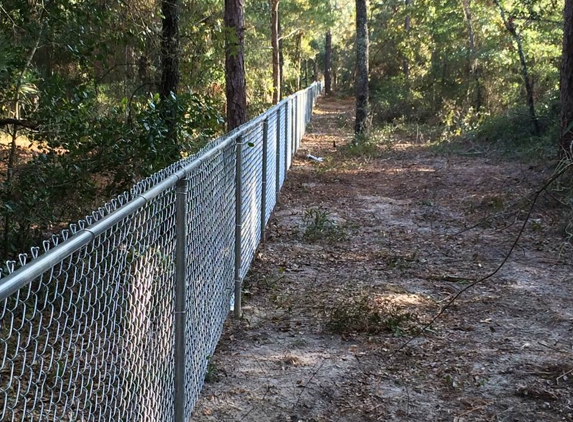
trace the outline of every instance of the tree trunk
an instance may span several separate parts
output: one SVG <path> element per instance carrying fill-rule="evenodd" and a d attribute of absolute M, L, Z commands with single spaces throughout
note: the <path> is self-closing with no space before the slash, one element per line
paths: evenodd
<path fill-rule="evenodd" d="M 333 64 L 331 68 L 331 90 L 335 92 L 337 90 L 338 84 L 338 79 L 337 68 L 335 64 Z M 336 54 L 333 55 L 336 57 Z"/>
<path fill-rule="evenodd" d="M 281 98 L 280 54 L 279 45 L 279 21 L 278 14 L 279 0 L 270 0 L 271 14 L 271 34 L 272 56 L 273 84 L 273 104 L 277 104 Z"/>
<path fill-rule="evenodd" d="M 301 52 L 302 46 L 302 32 L 299 32 L 296 37 L 295 52 L 295 57 L 296 73 L 296 91 L 300 90 L 301 86 L 301 66 L 302 50 Z"/>
<path fill-rule="evenodd" d="M 369 46 L 367 12 L 368 0 L 356 0 L 356 77 L 355 81 L 356 99 L 356 108 L 355 135 L 365 134 L 367 130 L 368 108 L 368 74 Z"/>
<path fill-rule="evenodd" d="M 244 62 L 244 29 L 243 6 L 243 0 L 225 0 L 225 10 L 224 19 L 226 31 L 226 47 L 225 52 L 226 58 L 225 63 L 226 85 L 227 111 L 227 129 L 230 131 L 244 123 L 246 120 L 246 86 Z"/>
<path fill-rule="evenodd" d="M 317 82 L 318 80 L 319 75 L 318 68 L 318 57 L 317 55 L 313 61 L 313 65 L 314 81 Z"/>
<path fill-rule="evenodd" d="M 28 55 L 25 65 L 21 70 L 14 91 L 14 97 L 12 101 L 14 120 L 16 122 L 20 120 L 20 111 L 21 89 L 24 82 L 24 76 L 29 69 L 38 50 L 43 35 L 44 25 L 42 24 L 35 43 Z M 13 193 L 12 184 L 15 170 L 17 165 L 18 153 L 17 139 L 19 126 L 15 123 L 12 128 L 10 150 L 7 163 L 6 176 L 3 189 L 7 192 L 7 200 L 13 199 Z M 4 251 L 9 251 L 10 235 L 12 221 L 9 213 L 6 213 L 4 220 Z M 38 19 L 42 22 L 43 11 Z"/>
<path fill-rule="evenodd" d="M 368 126 L 368 0 L 356 0 L 356 80 L 355 84 L 356 94 L 356 121 L 354 127 L 354 134 L 359 135 L 366 133 Z"/>
<path fill-rule="evenodd" d="M 331 78 L 331 71 L 332 49 L 332 41 L 331 32 L 329 29 L 326 34 L 325 47 L 325 66 L 324 70 L 325 88 L 324 86 L 325 91 L 325 95 L 331 95 L 331 87 L 332 83 Z"/>
<path fill-rule="evenodd" d="M 160 96 L 163 100 L 169 97 L 172 93 L 176 95 L 178 90 L 179 78 L 179 17 L 178 4 L 179 0 L 162 0 L 161 7 L 163 17 L 162 22 L 161 54 L 162 60 L 162 70 L 160 92 Z"/>
<path fill-rule="evenodd" d="M 470 3 L 471 0 L 461 0 L 468 29 L 468 38 L 470 54 L 470 71 L 475 90 L 475 101 L 474 105 L 476 111 L 479 115 L 482 103 L 482 93 L 481 84 L 479 76 L 478 60 L 474 34 Z"/>
<path fill-rule="evenodd" d="M 505 12 L 500 3 L 499 0 L 493 0 L 499 9 L 501 17 L 506 28 L 512 36 L 517 44 L 521 67 L 521 71 L 524 81 L 526 93 L 526 98 L 529 111 L 532 122 L 535 135 L 540 135 L 540 130 L 539 123 L 536 116 L 534 104 L 533 91 L 533 84 L 528 72 L 527 64 L 523 48 L 521 37 L 518 33 L 511 18 L 508 20 L 505 15 Z"/>
<path fill-rule="evenodd" d="M 409 64 L 408 60 L 405 56 L 403 62 L 403 70 L 404 78 L 407 80 L 409 77 Z M 408 38 L 410 31 L 410 22 L 411 22 L 409 13 L 407 14 L 405 18 L 405 27 L 406 35 Z M 410 4 L 410 0 L 405 0 L 405 4 L 407 11 Z"/>
<path fill-rule="evenodd" d="M 161 55 L 161 66 L 162 70 L 160 90 L 159 94 L 163 104 L 162 113 L 163 118 L 167 127 L 166 139 L 169 145 L 177 145 L 176 117 L 173 108 L 164 101 L 173 95 L 177 95 L 179 80 L 179 21 L 178 0 L 162 0 L 161 7 L 163 17 L 162 22 Z M 178 151 L 173 150 L 168 152 L 174 156 L 169 158 L 175 161 L 178 157 Z"/>
<path fill-rule="evenodd" d="M 564 11 L 564 27 L 563 46 L 561 70 L 560 83 L 561 107 L 560 124 L 560 146 L 563 154 L 571 158 L 573 155 L 572 145 L 573 141 L 573 50 L 573 0 L 566 0 Z"/>
<path fill-rule="evenodd" d="M 280 13 L 278 16 L 278 28 L 279 50 L 279 82 L 281 97 L 283 96 L 285 91 L 284 84 L 284 60 L 283 45 L 283 41 L 281 36 L 282 32 L 281 26 Z"/>

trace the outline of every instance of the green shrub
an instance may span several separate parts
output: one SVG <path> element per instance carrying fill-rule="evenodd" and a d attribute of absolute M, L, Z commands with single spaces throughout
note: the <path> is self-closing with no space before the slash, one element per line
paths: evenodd
<path fill-rule="evenodd" d="M 415 328 L 409 327 L 407 323 L 418 320 L 416 316 L 413 312 L 406 312 L 399 309 L 394 305 L 377 301 L 373 295 L 363 293 L 358 295 L 350 295 L 340 300 L 327 312 L 328 316 L 326 327 L 329 331 L 339 334 L 354 333 L 362 333 L 375 334 L 385 332 L 389 332 L 396 336 L 400 336 L 406 331 L 410 331 Z"/>
<path fill-rule="evenodd" d="M 311 208 L 306 210 L 303 216 L 303 223 L 305 227 L 304 236 L 307 240 L 313 241 L 324 240 L 326 239 L 340 241 L 346 239 L 346 234 L 344 229 L 331 219 L 328 211 L 315 208 Z"/>

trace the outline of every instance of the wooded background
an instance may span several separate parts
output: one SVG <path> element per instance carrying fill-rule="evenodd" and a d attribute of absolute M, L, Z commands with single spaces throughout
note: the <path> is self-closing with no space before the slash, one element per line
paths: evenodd
<path fill-rule="evenodd" d="M 7 258 L 32 245 L 128 187 L 132 183 L 193 152 L 224 130 L 229 122 L 225 71 L 244 49 L 245 115 L 237 114 L 237 123 L 256 115 L 285 96 L 324 76 L 328 95 L 352 95 L 356 73 L 355 1 L 347 0 L 226 0 L 4 0 L 0 6 L 0 129 L 2 133 L 0 203 L 0 257 Z M 369 116 L 373 127 L 411 125 L 430 128 L 436 142 L 463 139 L 520 146 L 532 144 L 537 152 L 556 144 L 559 138 L 559 75 L 562 59 L 564 1 L 551 0 L 387 0 L 368 3 L 369 52 Z"/>

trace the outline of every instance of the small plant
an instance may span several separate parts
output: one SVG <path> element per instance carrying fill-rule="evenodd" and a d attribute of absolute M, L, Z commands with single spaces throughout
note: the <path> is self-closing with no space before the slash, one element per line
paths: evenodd
<path fill-rule="evenodd" d="M 311 208 L 306 210 L 303 217 L 303 222 L 305 226 L 304 237 L 309 240 L 314 241 L 322 239 L 339 240 L 343 240 L 346 236 L 344 229 L 331 219 L 328 211 L 315 208 Z"/>
<path fill-rule="evenodd" d="M 394 305 L 386 303 L 380 303 L 371 295 L 364 293 L 353 297 L 348 297 L 338 303 L 329 313 L 327 325 L 327 329 L 332 332 L 339 334 L 352 333 L 361 333 L 376 334 L 384 332 L 389 332 L 396 336 L 400 336 L 407 332 L 412 332 L 416 328 L 407 326 L 407 323 L 418 320 L 416 316 L 413 312 L 405 312 L 399 309 Z"/>
<path fill-rule="evenodd" d="M 205 378 L 204 378 L 206 383 L 216 382 L 219 378 L 218 374 L 219 370 L 217 366 L 213 361 L 211 356 L 207 356 L 207 369 L 205 374 Z"/>
<path fill-rule="evenodd" d="M 373 137 L 365 135 L 357 135 L 354 140 L 343 147 L 343 152 L 347 155 L 351 157 L 365 157 L 372 158 L 377 156 L 379 152 L 378 143 Z"/>

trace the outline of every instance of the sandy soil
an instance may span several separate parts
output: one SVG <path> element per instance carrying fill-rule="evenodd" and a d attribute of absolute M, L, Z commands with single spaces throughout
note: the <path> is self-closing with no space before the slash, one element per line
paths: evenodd
<path fill-rule="evenodd" d="M 229 320 L 211 366 L 209 376 L 192 421 L 290 421 L 573 421 L 573 294 L 571 248 L 564 238 L 560 214 L 551 195 L 542 195 L 512 256 L 498 273 L 464 293 L 426 333 L 419 331 L 460 289 L 495 270 L 507 254 L 528 212 L 524 197 L 537 188 L 552 171 L 545 163 L 522 163 L 458 148 L 458 152 L 437 151 L 427 144 L 411 143 L 400 137 L 386 140 L 372 156 L 354 156 L 342 147 L 350 138 L 353 102 L 322 99 L 293 166 L 268 229 L 268 235 L 245 282 L 245 312 L 242 321 Z M 322 164 L 306 159 L 307 153 L 327 158 Z M 408 339 L 413 339 L 408 346 L 396 352 Z"/>

